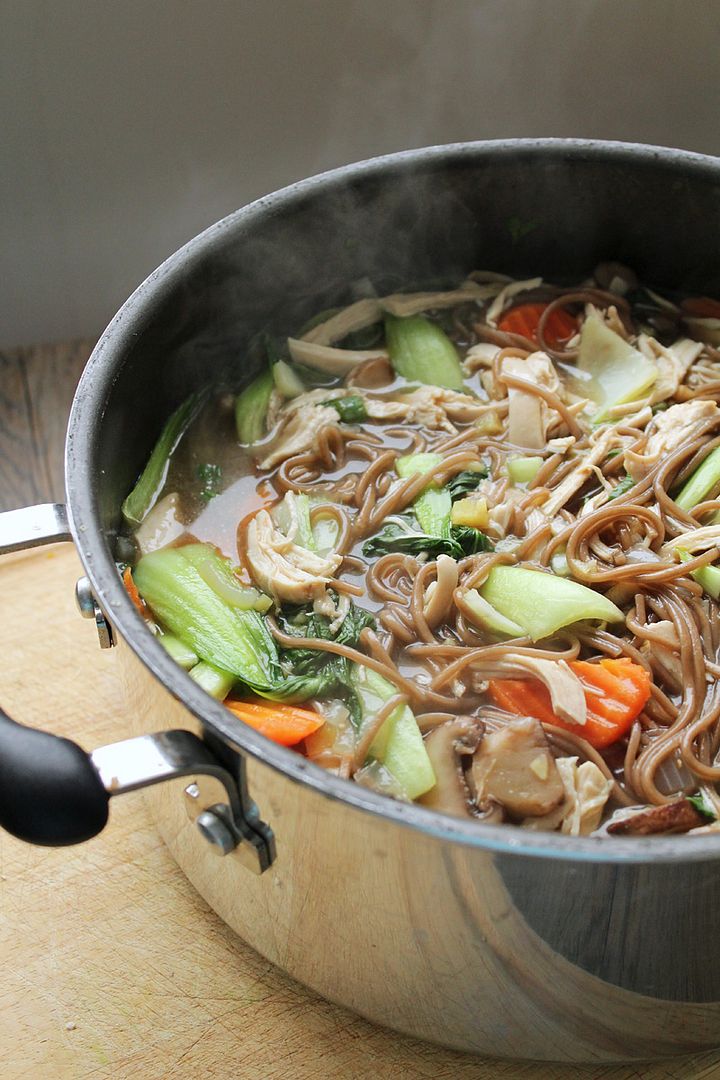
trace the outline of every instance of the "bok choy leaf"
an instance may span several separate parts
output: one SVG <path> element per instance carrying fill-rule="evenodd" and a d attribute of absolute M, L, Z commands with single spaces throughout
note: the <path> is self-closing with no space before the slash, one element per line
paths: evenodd
<path fill-rule="evenodd" d="M 495 550 L 487 534 L 468 526 L 451 526 L 447 536 L 433 535 L 416 531 L 406 516 L 397 516 L 390 519 L 381 532 L 364 543 L 363 554 L 368 557 L 378 557 L 393 552 L 400 552 L 413 555 L 425 554 L 434 559 L 440 554 L 445 554 L 457 559 L 473 554 Z"/>
<path fill-rule="evenodd" d="M 140 524 L 159 497 L 166 479 L 171 456 L 188 427 L 197 414 L 205 398 L 205 394 L 193 394 L 185 400 L 170 417 L 164 426 L 156 444 L 144 469 L 133 489 L 122 504 L 122 513 L 126 522 L 135 529 Z"/>

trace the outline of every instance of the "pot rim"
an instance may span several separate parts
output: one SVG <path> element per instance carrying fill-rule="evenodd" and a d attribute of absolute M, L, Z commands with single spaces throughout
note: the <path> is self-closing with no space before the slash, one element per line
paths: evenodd
<path fill-rule="evenodd" d="M 101 525 L 91 463 L 96 450 L 105 402 L 122 368 L 122 358 L 149 306 L 165 298 L 193 263 L 208 256 L 219 237 L 230 231 L 243 232 L 256 226 L 264 217 L 364 176 L 409 172 L 419 168 L 482 159 L 579 160 L 651 165 L 720 183 L 720 159 L 694 152 L 642 144 L 597 140 L 544 138 L 458 143 L 414 149 L 360 161 L 301 180 L 241 207 L 184 244 L 141 283 L 119 310 L 97 343 L 77 388 L 69 421 L 65 454 L 65 472 L 70 528 L 83 566 L 101 606 L 143 664 L 200 722 L 232 746 L 329 799 L 421 831 L 434 838 L 504 854 L 612 864 L 703 861 L 720 857 L 720 836 L 615 839 L 565 836 L 561 834 L 533 832 L 511 825 L 491 825 L 453 818 L 411 803 L 401 803 L 334 776 L 288 748 L 281 747 L 243 725 L 220 703 L 213 700 L 175 663 L 146 628 L 121 583 Z M 252 794 L 262 809 L 262 791 Z"/>

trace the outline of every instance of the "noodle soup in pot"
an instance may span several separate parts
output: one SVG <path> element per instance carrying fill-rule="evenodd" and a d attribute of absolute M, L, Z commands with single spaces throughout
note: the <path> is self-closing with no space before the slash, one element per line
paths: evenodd
<path fill-rule="evenodd" d="M 263 332 L 249 346 L 261 374 L 243 391 L 211 388 L 189 397 L 166 423 L 146 467 L 122 506 L 128 535 L 123 579 L 148 628 L 194 679 L 242 722 L 351 782 L 461 818 L 578 835 L 624 836 L 715 831 L 720 813 L 719 750 L 720 444 L 720 301 L 653 288 L 620 263 L 602 263 L 572 283 L 473 270 L 464 279 L 384 294 L 366 279 L 355 282 L 341 308 L 311 313 L 288 337 Z"/>

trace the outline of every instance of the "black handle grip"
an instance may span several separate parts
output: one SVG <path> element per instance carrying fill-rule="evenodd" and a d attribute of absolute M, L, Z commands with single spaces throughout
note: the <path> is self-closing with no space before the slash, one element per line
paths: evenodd
<path fill-rule="evenodd" d="M 101 832 L 107 822 L 109 796 L 88 754 L 70 740 L 18 724 L 0 708 L 0 826 L 24 841 L 46 846 L 63 846 L 82 842 Z"/>

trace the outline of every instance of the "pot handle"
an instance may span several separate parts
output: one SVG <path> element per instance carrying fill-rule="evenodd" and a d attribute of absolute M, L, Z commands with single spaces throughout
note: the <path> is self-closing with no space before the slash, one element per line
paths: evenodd
<path fill-rule="evenodd" d="M 24 841 L 45 846 L 66 846 L 82 842 L 100 833 L 108 820 L 108 805 L 111 797 L 173 779 L 201 775 L 212 776 L 224 785 L 227 802 L 204 807 L 199 802 L 192 813 L 200 832 L 219 854 L 225 855 L 236 849 L 239 858 L 254 871 L 261 874 L 275 859 L 272 832 L 258 819 L 257 810 L 247 795 L 242 775 L 238 783 L 199 736 L 183 729 L 142 736 L 103 746 L 89 753 L 70 740 L 21 725 L 0 709 L 0 826 Z"/>
<path fill-rule="evenodd" d="M 29 506 L 0 513 L 0 555 L 33 547 L 71 540 L 71 534 L 65 505 L 60 503 L 47 503 Z"/>
<path fill-rule="evenodd" d="M 65 846 L 83 842 L 101 832 L 107 822 L 110 797 L 180 777 L 207 775 L 219 780 L 224 787 L 227 801 L 206 806 L 197 784 L 187 787 L 188 811 L 203 836 L 221 856 L 236 850 L 236 857 L 256 873 L 263 873 L 276 858 L 273 831 L 261 818 L 246 788 L 244 757 L 226 751 L 221 744 L 211 750 L 204 740 L 182 728 L 125 740 L 87 752 L 70 740 L 16 723 L 0 708 L 0 827 L 27 842 L 48 846 Z M 72 539 L 64 504 L 42 504 L 0 513 L 0 554 Z M 105 620 L 93 601 L 90 616 Z"/>
<path fill-rule="evenodd" d="M 0 708 L 0 825 L 15 836 L 28 842 L 50 846 L 60 846 L 84 841 L 100 832 L 107 822 L 109 795 L 88 755 L 75 742 L 18 724 Z"/>

